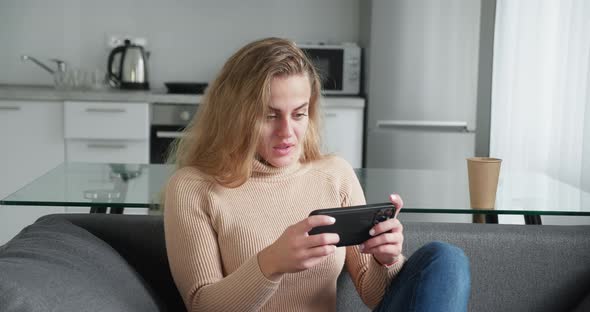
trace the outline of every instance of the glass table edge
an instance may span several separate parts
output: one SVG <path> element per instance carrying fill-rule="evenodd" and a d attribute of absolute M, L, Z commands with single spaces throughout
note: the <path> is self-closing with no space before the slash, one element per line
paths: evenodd
<path fill-rule="evenodd" d="M 500 215 L 542 215 L 565 216 L 590 216 L 590 211 L 534 211 L 512 210 L 490 210 L 462 208 L 458 209 L 440 208 L 403 208 L 401 213 L 428 213 L 451 214 L 477 214 Z M 28 201 L 0 200 L 0 205 L 11 206 L 55 206 L 78 207 L 118 208 L 148 208 L 152 210 L 160 210 L 160 204 L 156 203 L 109 203 L 103 202 L 99 203 L 79 202 Z"/>
<path fill-rule="evenodd" d="M 98 203 L 84 202 L 64 202 L 42 201 L 30 201 L 0 200 L 0 205 L 11 206 L 51 206 L 80 207 L 95 207 L 136 208 L 142 208 L 159 209 L 159 204 L 133 203 L 110 203 L 102 202 Z"/>

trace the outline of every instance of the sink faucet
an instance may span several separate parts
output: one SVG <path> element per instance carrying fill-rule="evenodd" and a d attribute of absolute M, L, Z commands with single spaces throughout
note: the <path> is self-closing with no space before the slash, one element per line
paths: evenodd
<path fill-rule="evenodd" d="M 23 62 L 29 60 L 33 62 L 41 67 L 50 73 L 53 74 L 55 73 L 55 70 L 46 65 L 35 58 L 31 56 L 25 55 L 21 55 L 21 59 Z M 65 61 L 57 59 L 50 59 L 50 61 L 56 62 L 57 66 L 57 71 L 60 72 L 64 72 L 67 70 L 67 66 Z"/>

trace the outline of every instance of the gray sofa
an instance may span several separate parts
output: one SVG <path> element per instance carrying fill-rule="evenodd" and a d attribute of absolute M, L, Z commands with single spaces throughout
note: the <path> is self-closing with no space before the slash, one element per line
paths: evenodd
<path fill-rule="evenodd" d="M 184 306 L 169 272 L 164 243 L 162 218 L 157 216 L 139 216 L 92 214 L 60 214 L 45 216 L 22 231 L 12 240 L 0 248 L 0 311 L 183 311 Z M 407 256 L 427 242 L 435 240 L 447 241 L 463 248 L 471 261 L 472 283 L 470 311 L 590 311 L 590 226 L 555 226 L 425 223 L 406 223 L 404 251 Z M 346 271 L 338 280 L 338 311 L 368 311 L 359 298 Z"/>

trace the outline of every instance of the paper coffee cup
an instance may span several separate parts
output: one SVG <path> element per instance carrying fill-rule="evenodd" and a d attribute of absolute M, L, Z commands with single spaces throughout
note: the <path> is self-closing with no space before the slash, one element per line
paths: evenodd
<path fill-rule="evenodd" d="M 476 209 L 494 209 L 499 176 L 500 171 L 501 159 L 484 157 L 473 157 L 467 159 L 470 201 L 471 208 Z"/>

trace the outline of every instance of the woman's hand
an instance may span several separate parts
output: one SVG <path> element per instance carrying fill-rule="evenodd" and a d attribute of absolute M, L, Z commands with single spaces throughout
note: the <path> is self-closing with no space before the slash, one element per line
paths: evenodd
<path fill-rule="evenodd" d="M 389 198 L 396 208 L 396 212 L 394 217 L 383 222 L 376 224 L 371 230 L 370 234 L 374 237 L 366 241 L 359 246 L 361 252 L 364 253 L 372 254 L 377 261 L 383 265 L 391 265 L 397 261 L 402 252 L 403 238 L 403 226 L 397 218 L 398 211 L 403 207 L 403 201 L 400 196 L 396 194 L 392 194 Z"/>
<path fill-rule="evenodd" d="M 335 244 L 340 240 L 338 234 L 332 233 L 327 233 L 308 236 L 308 232 L 314 227 L 334 224 L 335 220 L 331 217 L 318 215 L 316 216 L 311 216 L 299 222 L 288 227 L 278 239 L 272 244 L 258 253 L 258 260 L 261 271 L 268 278 L 276 281 L 285 273 L 294 273 L 308 269 L 320 263 L 329 255 L 335 252 L 336 248 Z"/>

